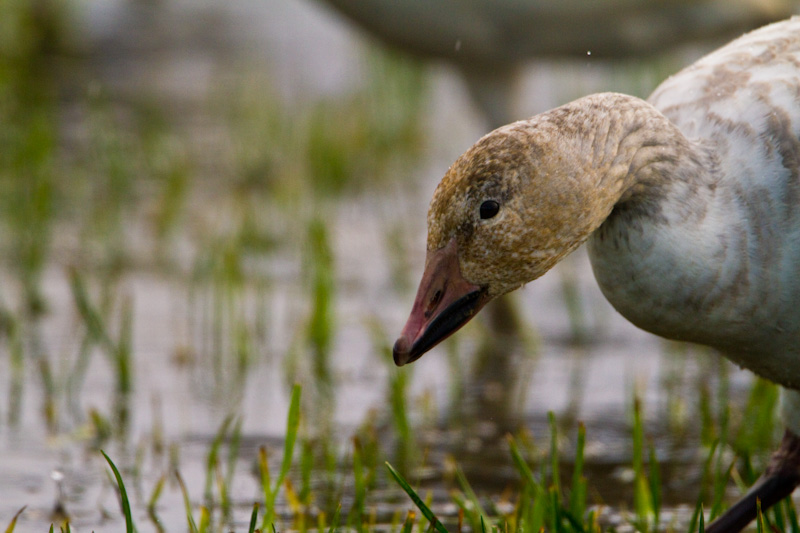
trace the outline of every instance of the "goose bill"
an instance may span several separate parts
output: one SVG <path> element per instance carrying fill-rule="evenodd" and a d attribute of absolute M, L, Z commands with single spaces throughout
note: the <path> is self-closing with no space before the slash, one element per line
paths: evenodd
<path fill-rule="evenodd" d="M 394 361 L 398 367 L 413 362 L 466 324 L 488 301 L 486 290 L 465 280 L 461 274 L 459 265 L 456 242 L 454 238 L 444 247 L 437 250 L 428 252 L 424 273 L 408 320 L 393 348 Z"/>

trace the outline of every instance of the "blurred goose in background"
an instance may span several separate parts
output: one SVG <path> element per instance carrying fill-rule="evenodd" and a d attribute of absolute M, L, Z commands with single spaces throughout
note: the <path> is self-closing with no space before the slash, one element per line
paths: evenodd
<path fill-rule="evenodd" d="M 706 529 L 713 533 L 741 530 L 755 517 L 757 499 L 765 509 L 793 492 L 800 479 L 800 192 L 800 16 L 753 31 L 709 55 L 662 83 L 647 101 L 616 93 L 593 94 L 539 115 L 499 128 L 481 139 L 452 165 L 435 191 L 428 213 L 427 261 L 411 314 L 393 350 L 397 365 L 413 362 L 472 318 L 486 303 L 539 277 L 585 241 L 595 276 L 604 295 L 621 314 L 640 328 L 664 337 L 712 346 L 739 365 L 781 386 L 785 436 L 767 469 L 748 494 Z"/>
<path fill-rule="evenodd" d="M 718 42 L 764 24 L 789 16 L 798 3 L 792 0 L 703 0 L 691 1 L 604 0 L 588 2 L 579 0 L 323 0 L 328 5 L 392 47 L 424 58 L 444 60 L 459 69 L 474 100 L 493 129 L 514 120 L 512 105 L 515 99 L 516 81 L 524 63 L 534 58 L 586 57 L 589 52 L 593 58 L 616 59 L 651 56 L 689 42 Z"/>

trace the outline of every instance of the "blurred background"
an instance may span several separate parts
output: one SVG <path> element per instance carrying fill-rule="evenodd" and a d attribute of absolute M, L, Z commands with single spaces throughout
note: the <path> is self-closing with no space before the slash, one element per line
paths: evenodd
<path fill-rule="evenodd" d="M 4 0 L 0 5 L 0 528 L 21 509 L 17 530 L 41 531 L 68 518 L 73 530 L 118 531 L 125 526 L 100 448 L 110 454 L 126 477 L 139 531 L 184 531 L 189 513 L 210 515 L 211 530 L 245 530 L 254 502 L 265 503 L 258 463 L 259 449 L 276 471 L 283 450 L 292 384 L 302 384 L 301 421 L 291 484 L 278 495 L 277 516 L 285 528 L 328 522 L 340 503 L 343 524 L 391 524 L 411 506 L 385 478 L 382 462 L 389 460 L 428 491 L 444 516 L 458 511 L 448 495 L 458 463 L 481 496 L 497 503 L 517 481 L 503 436 L 511 431 L 530 443 L 532 458 L 549 444 L 549 411 L 554 412 L 568 463 L 579 420 L 587 426 L 587 476 L 596 498 L 616 511 L 630 502 L 631 420 L 640 412 L 662 465 L 667 501 L 674 509 L 693 508 L 709 443 L 724 439 L 732 454 L 763 461 L 743 431 L 768 450 L 776 429 L 740 425 L 757 411 L 769 421 L 776 402 L 775 390 L 701 349 L 662 341 L 632 327 L 602 299 L 583 250 L 410 367 L 394 369 L 390 349 L 410 309 L 424 260 L 426 210 L 432 191 L 452 161 L 488 130 L 595 91 L 617 91 L 645 97 L 667 76 L 743 32 L 789 15 L 799 7 L 789 0 L 602 0 L 406 0 Z M 362 499 L 359 468 L 372 473 Z"/>

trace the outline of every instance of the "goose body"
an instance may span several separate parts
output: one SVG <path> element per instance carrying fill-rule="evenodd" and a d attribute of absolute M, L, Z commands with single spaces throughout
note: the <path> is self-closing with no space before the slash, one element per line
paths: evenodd
<path fill-rule="evenodd" d="M 737 363 L 774 382 L 795 389 L 800 388 L 800 207 L 800 16 L 751 33 L 708 56 L 661 84 L 648 101 L 679 129 L 689 144 L 678 156 L 673 168 L 693 169 L 683 177 L 678 170 L 664 174 L 664 193 L 646 209 L 617 207 L 587 242 L 596 279 L 604 294 L 620 313 L 642 329 L 668 338 L 696 342 L 716 347 Z"/>
<path fill-rule="evenodd" d="M 593 94 L 526 120 L 503 126 L 483 137 L 451 166 L 434 193 L 428 213 L 428 236 L 426 265 L 408 322 L 393 349 L 398 366 L 413 361 L 465 324 L 490 300 L 539 277 L 578 246 L 586 242 L 594 274 L 607 300 L 632 323 L 659 336 L 713 346 L 734 362 L 784 387 L 783 417 L 788 431 L 767 472 L 748 494 L 707 530 L 711 532 L 738 531 L 755 516 L 757 499 L 765 508 L 790 493 L 800 481 L 800 82 L 800 16 L 764 27 L 741 37 L 665 81 L 647 101 L 616 93 Z"/>

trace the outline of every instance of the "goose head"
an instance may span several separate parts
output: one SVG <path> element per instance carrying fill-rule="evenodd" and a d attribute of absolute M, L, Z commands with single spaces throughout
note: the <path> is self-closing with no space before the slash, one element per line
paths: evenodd
<path fill-rule="evenodd" d="M 505 126 L 483 137 L 451 166 L 435 191 L 428 212 L 427 255 L 423 274 L 409 318 L 393 349 L 394 362 L 399 366 L 412 362 L 467 323 L 487 302 L 541 276 L 563 257 L 583 242 L 599 223 L 589 222 L 593 192 L 590 187 L 579 186 L 590 171 L 574 153 L 579 149 L 567 139 L 562 128 L 550 118 L 539 117 Z"/>

